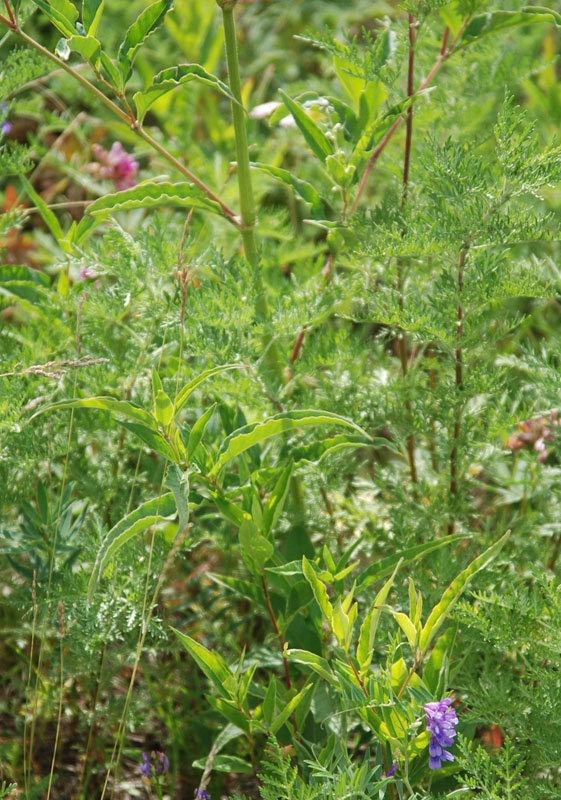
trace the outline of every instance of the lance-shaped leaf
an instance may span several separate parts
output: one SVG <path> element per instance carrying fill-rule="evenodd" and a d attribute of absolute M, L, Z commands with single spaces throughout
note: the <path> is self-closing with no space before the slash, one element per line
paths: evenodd
<path fill-rule="evenodd" d="M 147 111 L 156 100 L 171 91 L 191 81 L 197 81 L 213 88 L 220 92 L 233 102 L 237 101 L 226 84 L 198 64 L 179 64 L 179 65 L 167 68 L 155 75 L 148 89 L 134 93 L 133 97 L 137 110 L 138 120 L 142 122 Z"/>
<path fill-rule="evenodd" d="M 22 175 L 20 178 L 24 188 L 27 193 L 39 212 L 43 220 L 57 241 L 64 238 L 64 234 L 56 216 L 53 212 L 47 205 L 43 199 L 35 190 L 28 180 Z"/>
<path fill-rule="evenodd" d="M 146 39 L 162 25 L 166 15 L 173 5 L 173 0 L 158 0 L 143 10 L 137 19 L 128 30 L 118 52 L 118 60 L 124 84 L 128 81 L 132 73 L 132 65 L 137 52 Z"/>
<path fill-rule="evenodd" d="M 326 680 L 333 685 L 337 685 L 337 681 L 331 670 L 330 666 L 326 659 L 314 653 L 299 649 L 288 649 L 286 652 L 289 659 L 293 662 L 307 666 Z"/>
<path fill-rule="evenodd" d="M 233 369 L 247 369 L 246 365 L 240 364 L 228 364 L 209 369 L 198 375 L 183 387 L 179 392 L 175 401 L 175 414 L 177 414 L 185 404 L 191 395 L 200 384 L 209 378 L 221 372 Z"/>
<path fill-rule="evenodd" d="M 207 426 L 216 408 L 217 403 L 213 403 L 194 424 L 189 435 L 187 450 L 187 461 L 190 462 L 201 441 Z"/>
<path fill-rule="evenodd" d="M 105 195 L 94 201 L 87 209 L 87 213 L 100 218 L 121 211 L 142 208 L 150 208 L 163 206 L 187 208 L 194 207 L 221 214 L 219 206 L 201 195 L 193 184 L 187 182 L 173 183 L 160 183 L 144 182 L 133 187 L 122 191 Z"/>
<path fill-rule="evenodd" d="M 300 704 L 305 700 L 309 693 L 313 690 L 314 686 L 313 684 L 308 684 L 297 694 L 291 699 L 279 714 L 273 721 L 270 726 L 270 731 L 273 735 L 282 727 Z"/>
<path fill-rule="evenodd" d="M 89 36 L 95 36 L 104 6 L 105 0 L 83 0 L 82 7 L 82 21 L 85 33 Z"/>
<path fill-rule="evenodd" d="M 101 64 L 107 78 L 114 87 L 119 90 L 121 82 L 121 78 L 120 73 L 117 67 L 106 53 L 102 50 L 101 55 Z"/>
<path fill-rule="evenodd" d="M 216 476 L 228 462 L 251 447 L 273 436 L 300 428 L 321 425 L 341 425 L 352 428 L 368 439 L 368 434 L 351 420 L 330 412 L 311 410 L 299 410 L 301 411 L 282 412 L 261 422 L 249 424 L 235 431 L 225 439 L 219 451 L 217 460 L 209 473 L 209 477 Z"/>
<path fill-rule="evenodd" d="M 129 430 L 147 444 L 150 448 L 159 453 L 169 460 L 173 462 L 177 461 L 177 455 L 167 440 L 162 435 L 159 431 L 153 429 L 139 423 L 120 420 L 120 425 Z"/>
<path fill-rule="evenodd" d="M 264 533 L 268 535 L 274 528 L 282 510 L 287 494 L 293 469 L 293 463 L 291 460 L 281 474 L 274 488 L 266 502 L 263 510 L 262 527 Z"/>
<path fill-rule="evenodd" d="M 285 106 L 292 115 L 296 124 L 302 133 L 306 141 L 310 148 L 319 159 L 324 163 L 328 155 L 333 155 L 333 147 L 323 132 L 309 116 L 300 103 L 292 99 L 283 91 L 279 90 Z"/>
<path fill-rule="evenodd" d="M 368 668 L 371 662 L 375 637 L 382 611 L 397 572 L 404 560 L 400 559 L 395 568 L 391 576 L 377 594 L 371 607 L 361 626 L 357 651 L 357 658 L 360 668 L 361 673 L 364 674 Z"/>
<path fill-rule="evenodd" d="M 84 408 L 97 409 L 110 412 L 114 416 L 127 418 L 140 423 L 152 429 L 157 432 L 157 425 L 156 421 L 152 415 L 140 407 L 126 401 L 123 401 L 108 397 L 99 396 L 58 402 L 37 411 L 31 418 L 32 419 L 40 414 L 57 409 L 68 408 Z"/>
<path fill-rule="evenodd" d="M 439 637 L 423 670 L 423 681 L 434 697 L 438 687 L 441 671 L 445 661 L 445 657 L 452 651 L 454 644 L 458 626 L 456 625 L 450 625 L 443 635 Z"/>
<path fill-rule="evenodd" d="M 219 653 L 212 652 L 192 638 L 176 629 L 172 627 L 170 628 L 177 636 L 199 667 L 214 685 L 222 697 L 229 700 L 231 696 L 230 692 L 226 689 L 226 685 L 230 685 L 233 677 L 231 672 Z"/>
<path fill-rule="evenodd" d="M 418 636 L 416 627 L 410 618 L 404 612 L 392 612 L 394 617 L 405 634 L 412 649 L 416 649 Z"/>
<path fill-rule="evenodd" d="M 312 589 L 315 598 L 324 617 L 327 621 L 331 621 L 333 614 L 333 609 L 330 602 L 325 585 L 318 577 L 314 569 L 304 555 L 302 561 L 302 571 L 305 577 Z"/>
<path fill-rule="evenodd" d="M 221 754 L 216 756 L 212 762 L 212 769 L 217 772 L 236 773 L 249 773 L 253 772 L 253 767 L 250 763 L 237 756 Z M 193 762 L 193 767 L 200 769 L 204 769 L 207 763 L 207 759 L 200 759 Z M 229 723 L 230 726 L 234 727 L 233 723 Z"/>
<path fill-rule="evenodd" d="M 408 548 L 375 563 L 362 572 L 357 581 L 357 592 L 389 574 L 393 571 L 397 563 L 402 559 L 404 563 L 409 563 L 429 553 L 449 545 L 457 543 L 466 539 L 465 534 L 457 534 Z"/>
<path fill-rule="evenodd" d="M 345 449 L 355 449 L 363 447 L 387 448 L 397 452 L 397 448 L 389 440 L 378 437 L 371 439 L 356 435 L 344 434 L 340 434 L 309 445 L 294 448 L 291 452 L 292 457 L 295 463 L 303 462 L 317 463 L 321 462 L 326 456 L 337 451 Z"/>
<path fill-rule="evenodd" d="M 188 524 L 189 514 L 189 485 L 188 474 L 180 469 L 177 465 L 174 464 L 169 466 L 166 481 L 166 485 L 172 490 L 175 500 L 179 517 L 179 530 L 183 531 Z"/>
<path fill-rule="evenodd" d="M 254 162 L 250 165 L 252 169 L 257 170 L 272 176 L 286 185 L 291 187 L 296 195 L 311 206 L 312 214 L 319 216 L 323 216 L 323 203 L 316 189 L 308 182 L 296 177 L 287 170 L 262 163 Z"/>
<path fill-rule="evenodd" d="M 90 599 L 95 590 L 107 561 L 125 544 L 136 535 L 161 522 L 176 515 L 176 503 L 172 492 L 145 502 L 123 518 L 109 531 L 98 552 L 89 584 L 88 593 Z"/>
<path fill-rule="evenodd" d="M 473 17 L 468 23 L 461 36 L 459 44 L 463 46 L 474 42 L 485 36 L 511 28 L 532 24 L 540 23 L 555 24 L 557 28 L 561 26 L 561 14 L 551 9 L 528 6 L 518 11 L 494 11 Z"/>
<path fill-rule="evenodd" d="M 40 9 L 44 11 L 56 28 L 66 37 L 72 36 L 76 32 L 75 28 L 75 24 L 78 17 L 78 12 L 70 0 L 40 0 L 32 0 Z"/>
<path fill-rule="evenodd" d="M 434 607 L 421 632 L 419 645 L 423 654 L 433 638 L 449 614 L 471 579 L 475 574 L 486 567 L 500 552 L 510 534 L 510 529 L 502 537 L 479 556 L 464 570 L 457 576 L 444 593 L 439 603 Z"/>

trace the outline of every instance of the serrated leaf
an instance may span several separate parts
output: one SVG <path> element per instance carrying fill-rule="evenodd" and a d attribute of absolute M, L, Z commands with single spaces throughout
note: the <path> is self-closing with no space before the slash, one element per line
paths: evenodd
<path fill-rule="evenodd" d="M 300 428 L 327 424 L 347 426 L 356 430 L 367 438 L 367 434 L 351 420 L 330 412 L 310 410 L 299 410 L 301 411 L 282 412 L 261 422 L 249 424 L 235 431 L 225 439 L 219 451 L 217 459 L 208 476 L 215 477 L 229 461 L 253 446 L 273 436 Z"/>
<path fill-rule="evenodd" d="M 228 364 L 208 369 L 193 379 L 182 388 L 177 395 L 175 402 L 175 413 L 177 414 L 185 404 L 191 395 L 200 384 L 209 378 L 224 371 L 235 369 L 247 369 L 246 365 L 240 364 Z"/>
<path fill-rule="evenodd" d="M 333 610 L 324 583 L 318 577 L 314 569 L 304 555 L 302 561 L 302 572 L 311 587 L 322 614 L 326 620 L 330 621 L 333 615 Z"/>
<path fill-rule="evenodd" d="M 122 191 L 105 195 L 94 201 L 87 209 L 87 214 L 101 218 L 120 211 L 142 208 L 151 208 L 163 206 L 186 208 L 194 207 L 221 214 L 219 205 L 201 195 L 193 185 L 187 182 L 173 183 L 159 183 L 143 182 L 133 187 Z"/>
<path fill-rule="evenodd" d="M 319 216 L 323 216 L 323 203 L 318 193 L 312 184 L 294 176 L 287 170 L 273 166 L 256 162 L 252 162 L 250 165 L 252 169 L 265 173 L 275 178 L 293 189 L 294 193 L 302 200 L 310 205 L 312 213 Z"/>
<path fill-rule="evenodd" d="M 48 16 L 50 20 L 61 33 L 66 37 L 72 36 L 76 32 L 75 28 L 75 24 L 78 17 L 78 12 L 72 3 L 68 0 L 49 0 L 49 3 L 45 0 L 33 0 L 34 3 Z"/>
<path fill-rule="evenodd" d="M 424 653 L 430 642 L 445 620 L 462 593 L 473 576 L 491 562 L 501 550 L 510 534 L 508 530 L 500 539 L 479 556 L 465 569 L 457 576 L 444 593 L 439 603 L 434 607 L 423 628 L 420 637 L 420 649 Z"/>
<path fill-rule="evenodd" d="M 88 587 L 88 596 L 91 597 L 95 590 L 108 559 L 117 553 L 120 548 L 136 535 L 166 519 L 176 515 L 176 506 L 173 494 L 171 492 L 160 497 L 147 501 L 121 519 L 107 534 L 98 552 Z"/>
<path fill-rule="evenodd" d="M 170 626 L 172 631 L 177 635 L 180 641 L 195 661 L 199 667 L 214 685 L 217 689 L 220 695 L 228 700 L 232 698 L 224 685 L 233 677 L 231 672 L 222 658 L 219 654 L 211 651 L 187 635 Z"/>
<path fill-rule="evenodd" d="M 82 21 L 86 35 L 91 36 L 95 36 L 104 6 L 105 0 L 83 0 L 82 7 Z"/>
<path fill-rule="evenodd" d="M 461 36 L 459 45 L 464 46 L 472 43 L 488 35 L 512 28 L 530 24 L 543 23 L 552 24 L 561 27 L 561 14 L 551 9 L 528 6 L 518 11 L 497 10 L 473 17 L 468 23 Z"/>
<path fill-rule="evenodd" d="M 312 119 L 311 119 L 299 102 L 292 99 L 283 91 L 279 90 L 281 96 L 286 107 L 293 117 L 296 124 L 302 133 L 307 143 L 316 156 L 324 163 L 328 155 L 333 155 L 333 147 L 325 135 Z"/>
<path fill-rule="evenodd" d="M 96 409 L 110 412 L 113 415 L 125 417 L 134 421 L 139 422 L 157 432 L 157 425 L 153 416 L 140 407 L 126 401 L 122 401 L 109 397 L 98 396 L 73 400 L 60 401 L 37 411 L 31 418 L 32 419 L 43 413 L 58 409 L 69 408 L 85 408 Z"/>
<path fill-rule="evenodd" d="M 75 35 L 67 39 L 67 44 L 71 50 L 79 53 L 90 65 L 96 69 L 99 67 L 101 54 L 101 46 L 98 40 L 92 36 L 83 36 Z"/>
<path fill-rule="evenodd" d="M 132 73 L 132 67 L 137 51 L 150 35 L 158 29 L 163 23 L 166 15 L 173 6 L 173 0 L 158 0 L 142 11 L 134 23 L 128 30 L 118 52 L 118 60 L 122 75 L 123 83 L 125 85 Z"/>
<path fill-rule="evenodd" d="M 237 102 L 227 85 L 222 81 L 198 64 L 179 64 L 179 65 L 167 68 L 161 71 L 152 79 L 152 83 L 145 90 L 134 93 L 133 98 L 136 106 L 138 119 L 142 122 L 147 111 L 155 101 L 169 92 L 191 81 L 200 82 L 220 92 L 233 102 Z"/>

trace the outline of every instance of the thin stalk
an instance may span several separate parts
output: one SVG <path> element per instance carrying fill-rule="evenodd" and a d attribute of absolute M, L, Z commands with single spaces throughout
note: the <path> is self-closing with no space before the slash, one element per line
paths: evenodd
<path fill-rule="evenodd" d="M 458 453 L 461 430 L 461 393 L 463 386 L 463 355 L 462 351 L 463 319 L 462 295 L 465 263 L 467 255 L 467 247 L 464 247 L 460 254 L 457 273 L 457 289 L 458 297 L 456 331 L 455 374 L 456 400 L 454 415 L 453 440 L 453 445 L 450 456 L 450 499 L 454 499 L 458 491 Z M 453 535 L 455 528 L 455 523 L 452 517 L 448 527 L 448 533 Z"/>
<path fill-rule="evenodd" d="M 272 624 L 278 639 L 283 659 L 285 676 L 285 681 L 287 689 L 291 690 L 291 682 L 288 661 L 285 654 L 284 649 L 285 640 L 279 628 L 274 611 L 271 604 L 267 585 L 264 573 L 261 571 L 261 582 L 267 607 Z"/>
<path fill-rule="evenodd" d="M 36 592 L 36 570 L 33 571 L 32 592 L 33 616 L 30 651 L 30 657 L 26 689 L 26 698 L 29 703 L 30 699 L 31 679 L 33 664 L 34 647 L 37 623 L 37 614 L 38 610 Z M 29 754 L 29 764 L 27 764 L 27 735 L 28 731 L 27 712 L 26 712 L 24 725 L 23 742 L 23 765 L 24 787 L 24 792 L 27 797 L 29 790 L 29 786 L 31 775 L 31 751 Z"/>
<path fill-rule="evenodd" d="M 105 643 L 102 649 L 101 654 L 92 706 L 92 717 L 89 729 L 87 742 L 85 750 L 80 783 L 80 796 L 85 799 L 87 772 L 90 749 L 93 739 L 95 728 L 97 721 L 97 708 L 102 680 L 102 676 L 107 649 L 107 643 Z"/>
<path fill-rule="evenodd" d="M 350 210 L 351 217 L 355 213 L 361 196 L 368 180 L 369 175 L 379 158 L 381 154 L 403 121 L 403 117 L 399 116 L 395 121 L 390 129 L 368 161 L 356 195 Z M 438 58 L 430 71 L 415 93 L 418 94 L 424 90 L 430 83 L 443 64 L 450 56 L 454 51 L 453 47 L 447 51 L 448 40 L 449 36 L 449 28 L 446 26 L 440 52 Z"/>
<path fill-rule="evenodd" d="M 438 473 L 439 471 L 438 459 L 436 447 L 436 426 L 434 414 L 433 414 L 430 427 L 429 445 L 429 449 L 431 456 L 431 464 L 434 472 Z M 431 395 L 434 401 L 436 395 L 437 381 L 437 375 L 436 370 L 432 364 L 429 368 L 429 386 Z M 434 345 L 431 341 L 428 346 L 427 351 L 427 356 L 430 361 L 434 363 L 435 355 Z"/>
<path fill-rule="evenodd" d="M 240 226 L 239 220 L 234 211 L 221 201 L 215 193 L 166 149 L 148 134 L 142 127 L 132 112 L 127 113 L 123 110 L 77 70 L 70 66 L 23 31 L 18 24 L 0 14 L 0 22 L 8 27 L 12 32 L 52 61 L 61 69 L 73 77 L 90 92 L 123 122 L 129 126 L 140 137 L 201 190 L 209 199 L 218 204 L 226 219 L 238 227 Z"/>
<path fill-rule="evenodd" d="M 58 602 L 59 624 L 60 654 L 60 674 L 59 697 L 59 703 L 55 739 L 53 753 L 49 778 L 47 796 L 46 800 L 50 800 L 51 791 L 57 752 L 61 724 L 64 684 L 64 674 L 63 670 L 64 662 L 63 658 L 64 632 L 64 606 L 62 602 Z"/>
<path fill-rule="evenodd" d="M 254 282 L 257 294 L 255 308 L 258 319 L 266 323 L 269 317 L 268 303 L 258 261 L 258 254 L 254 231 L 257 219 L 253 190 L 249 157 L 246 124 L 246 113 L 243 107 L 234 11 L 237 0 L 224 0 L 219 3 L 222 10 L 229 84 L 233 96 L 236 102 L 232 102 L 232 115 L 234 128 L 237 164 L 237 175 L 241 216 L 240 230 L 246 258 L 254 269 Z M 264 337 L 264 345 L 267 366 L 282 380 L 282 370 L 277 346 L 271 333 L 267 332 Z"/>

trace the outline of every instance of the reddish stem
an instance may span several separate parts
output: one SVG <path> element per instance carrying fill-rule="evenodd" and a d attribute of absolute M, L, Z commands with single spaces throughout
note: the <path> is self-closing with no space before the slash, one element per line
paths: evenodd
<path fill-rule="evenodd" d="M 284 639 L 278 627 L 275 614 L 271 604 L 267 585 L 264 574 L 262 571 L 261 576 L 261 581 L 264 593 L 266 603 L 273 627 L 278 638 L 283 658 L 285 677 L 285 681 L 287 689 L 291 690 L 291 682 L 288 663 L 284 650 Z"/>
<path fill-rule="evenodd" d="M 398 117 L 380 144 L 373 153 L 368 162 L 352 206 L 350 212 L 351 217 L 355 212 L 359 201 L 366 184 L 371 171 L 383 151 L 403 121 L 403 117 Z M 437 60 L 427 76 L 417 90 L 417 94 L 424 90 L 429 84 L 444 62 L 450 56 L 451 51 L 446 52 L 449 35 L 449 28 L 446 27 L 440 52 Z"/>
<path fill-rule="evenodd" d="M 9 3 L 9 0 L 4 0 L 4 2 L 9 18 L 11 22 L 14 27 L 17 27 L 17 24 Z"/>
<path fill-rule="evenodd" d="M 293 349 L 292 355 L 290 361 L 293 365 L 297 359 L 299 355 L 300 351 L 305 335 L 307 329 L 307 325 L 304 325 L 298 336 Z"/>

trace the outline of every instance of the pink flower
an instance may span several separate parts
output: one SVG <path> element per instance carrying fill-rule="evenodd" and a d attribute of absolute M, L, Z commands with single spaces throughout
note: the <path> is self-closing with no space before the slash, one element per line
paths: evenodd
<path fill-rule="evenodd" d="M 93 144 L 92 149 L 95 156 L 102 164 L 99 174 L 101 178 L 108 179 L 113 181 L 117 190 L 121 190 L 134 186 L 136 182 L 134 178 L 138 169 L 139 165 L 132 155 L 126 152 L 120 142 L 114 142 L 110 151 L 106 151 L 100 144 Z"/>

